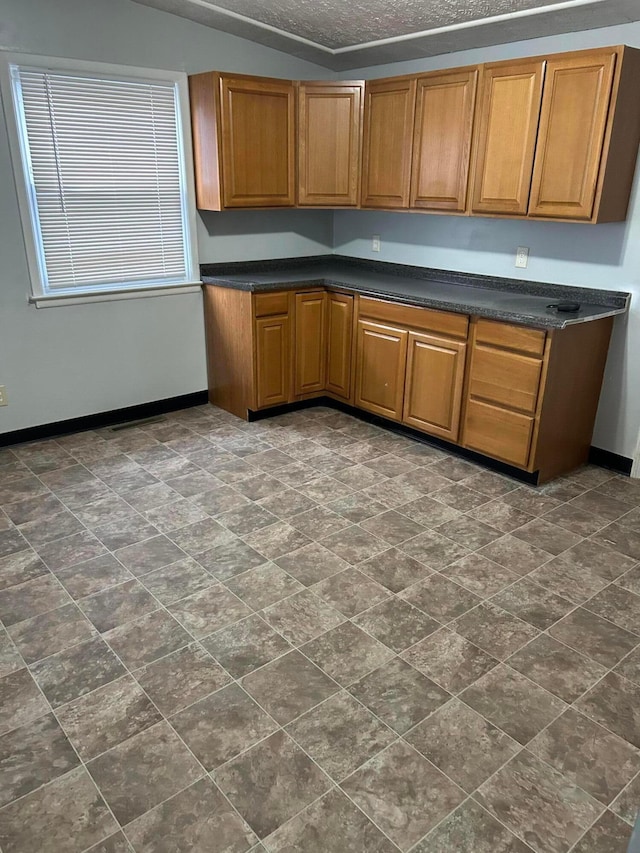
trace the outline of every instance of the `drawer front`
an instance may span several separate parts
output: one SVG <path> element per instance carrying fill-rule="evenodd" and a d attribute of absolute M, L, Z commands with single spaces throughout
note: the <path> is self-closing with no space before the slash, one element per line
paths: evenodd
<path fill-rule="evenodd" d="M 442 334 L 460 338 L 466 338 L 469 320 L 467 315 L 440 311 L 395 303 L 368 297 L 360 297 L 359 304 L 359 316 L 390 323 L 413 327 L 420 330 L 437 332 Z"/>
<path fill-rule="evenodd" d="M 476 341 L 503 348 L 517 350 L 532 355 L 543 356 L 546 333 L 541 330 L 531 329 L 521 326 L 482 319 L 478 319 L 476 329 Z"/>
<path fill-rule="evenodd" d="M 542 360 L 513 352 L 476 345 L 473 354 L 469 387 L 471 397 L 522 411 L 531 414 L 535 413 L 542 368 Z"/>
<path fill-rule="evenodd" d="M 469 400 L 467 405 L 464 434 L 464 446 L 468 448 L 488 455 L 519 467 L 526 468 L 528 462 L 534 422 L 533 418 L 474 400 Z"/>
<path fill-rule="evenodd" d="M 280 315 L 288 313 L 289 305 L 289 294 L 286 292 L 275 292 L 273 293 L 264 293 L 254 294 L 254 313 L 255 317 L 259 317 Z"/>

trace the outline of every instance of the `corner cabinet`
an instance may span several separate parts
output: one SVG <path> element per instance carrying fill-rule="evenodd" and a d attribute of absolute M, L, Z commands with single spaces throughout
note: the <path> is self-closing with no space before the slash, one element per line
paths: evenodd
<path fill-rule="evenodd" d="M 359 201 L 364 85 L 361 81 L 320 83 L 312 82 L 300 82 L 298 93 L 298 206 L 356 207 Z"/>
<path fill-rule="evenodd" d="M 295 175 L 295 87 L 292 81 L 208 72 L 189 77 L 196 184 L 197 206 L 201 209 L 218 210 L 225 209 L 294 206 L 296 198 Z"/>

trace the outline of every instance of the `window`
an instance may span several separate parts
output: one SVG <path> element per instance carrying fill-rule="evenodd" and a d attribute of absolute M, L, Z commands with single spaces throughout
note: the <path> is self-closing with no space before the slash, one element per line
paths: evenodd
<path fill-rule="evenodd" d="M 194 242 L 194 211 L 190 151 L 183 135 L 188 127 L 188 100 L 185 75 L 142 70 L 132 73 L 115 73 L 111 66 L 79 64 L 75 67 L 41 59 L 39 65 L 19 59 L 9 62 L 5 83 L 14 105 L 13 152 L 34 300 L 129 291 L 145 291 L 196 283 L 199 277 Z"/>

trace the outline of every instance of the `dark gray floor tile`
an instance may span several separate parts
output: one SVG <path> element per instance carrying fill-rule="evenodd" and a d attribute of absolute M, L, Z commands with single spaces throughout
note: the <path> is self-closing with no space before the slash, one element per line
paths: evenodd
<path fill-rule="evenodd" d="M 306 586 L 310 586 L 347 568 L 347 563 L 317 542 L 313 542 L 280 558 L 274 562 Z"/>
<path fill-rule="evenodd" d="M 482 786 L 476 796 L 480 803 L 505 825 L 529 843 L 537 853 L 566 853 L 602 812 L 602 806 L 588 794 L 572 784 L 559 773 L 524 750 Z"/>
<path fill-rule="evenodd" d="M 222 484 L 215 488 L 201 494 L 194 496 L 191 501 L 209 515 L 216 516 L 250 504 L 249 499 L 240 494 L 234 487 Z"/>
<path fill-rule="evenodd" d="M 260 610 L 278 601 L 304 589 L 303 585 L 275 564 L 267 563 L 262 566 L 231 579 L 225 583 L 233 593 L 250 607 L 255 610 Z"/>
<path fill-rule="evenodd" d="M 574 604 L 524 577 L 512 585 L 497 593 L 492 599 L 493 604 L 529 623 L 541 630 L 547 629 L 574 608 Z"/>
<path fill-rule="evenodd" d="M 407 741 L 468 793 L 472 792 L 521 749 L 519 744 L 457 699 L 453 699 L 405 735 Z"/>
<path fill-rule="evenodd" d="M 53 714 L 48 714 L 0 737 L 0 806 L 25 795 L 76 767 L 80 762 L 72 747 Z"/>
<path fill-rule="evenodd" d="M 540 491 L 524 486 L 522 486 L 502 497 L 502 500 L 509 505 L 522 510 L 534 516 L 540 516 L 550 511 L 560 505 L 561 501 Z"/>
<path fill-rule="evenodd" d="M 606 668 L 545 634 L 541 634 L 509 658 L 507 662 L 512 667 L 566 702 L 571 703 L 597 682 L 607 672 Z"/>
<path fill-rule="evenodd" d="M 6 806 L 0 812 L 0 844 L 6 853 L 61 853 L 81 853 L 89 846 L 103 839 L 119 828 L 84 768 L 80 768 Z"/>
<path fill-rule="evenodd" d="M 531 545 L 542 549 L 556 556 L 582 541 L 581 536 L 542 518 L 535 519 L 518 528 L 512 532 L 513 536 Z"/>
<path fill-rule="evenodd" d="M 576 703 L 575 707 L 640 750 L 640 687 L 632 682 L 613 673 L 609 673 Z"/>
<path fill-rule="evenodd" d="M 630 829 L 623 821 L 607 810 L 588 831 L 573 849 L 574 853 L 627 853 L 630 841 Z"/>
<path fill-rule="evenodd" d="M 8 731 L 23 725 L 47 712 L 49 708 L 35 682 L 27 669 L 19 669 L 0 678 L 0 733 Z"/>
<path fill-rule="evenodd" d="M 610 807 L 612 811 L 624 820 L 628 824 L 633 825 L 635 822 L 640 811 L 640 774 L 638 774 L 620 794 L 616 798 Z"/>
<path fill-rule="evenodd" d="M 222 541 L 211 549 L 198 555 L 197 562 L 216 578 L 224 582 L 251 569 L 264 565 L 266 561 L 264 557 L 238 537 L 230 536 L 231 537 Z"/>
<path fill-rule="evenodd" d="M 425 528 L 405 515 L 393 510 L 389 510 L 386 512 L 362 522 L 360 526 L 371 533 L 383 539 L 392 546 L 397 546 L 423 532 Z"/>
<path fill-rule="evenodd" d="M 44 520 L 52 517 L 64 509 L 63 505 L 57 497 L 52 494 L 43 494 L 38 496 L 26 499 L 18 502 L 5 505 L 4 511 L 14 524 L 18 525 L 38 520 Z"/>
<path fill-rule="evenodd" d="M 345 780 L 341 785 L 349 796 L 386 835 L 403 851 L 407 851 L 464 799 L 464 793 L 431 764 L 404 743 L 398 742 L 381 753 Z"/>
<path fill-rule="evenodd" d="M 393 657 L 391 650 L 350 622 L 346 622 L 323 634 L 302 647 L 302 652 L 331 677 L 344 687 Z"/>
<path fill-rule="evenodd" d="M 364 677 L 349 687 L 349 692 L 372 711 L 380 719 L 400 734 L 406 732 L 443 704 L 450 698 L 450 694 L 402 660 L 395 658 Z"/>
<path fill-rule="evenodd" d="M 75 600 L 99 592 L 108 587 L 130 580 L 133 576 L 112 554 L 107 554 L 57 571 L 56 576 Z"/>
<path fill-rule="evenodd" d="M 0 592 L 0 618 L 5 626 L 10 626 L 64 605 L 70 603 L 71 599 L 66 591 L 53 575 L 47 574 L 30 581 L 11 587 Z"/>
<path fill-rule="evenodd" d="M 578 651 L 587 655 L 606 667 L 613 667 L 640 642 L 640 637 L 623 629 L 593 613 L 579 607 L 548 630 L 550 635 Z"/>
<path fill-rule="evenodd" d="M 13 641 L 27 663 L 31 663 L 44 657 L 75 645 L 96 635 L 97 632 L 74 604 L 69 604 L 11 626 L 8 631 Z"/>
<path fill-rule="evenodd" d="M 275 560 L 310 543 L 310 539 L 287 522 L 279 521 L 278 522 L 246 535 L 246 540 L 248 544 L 269 560 Z"/>
<path fill-rule="evenodd" d="M 156 570 L 142 577 L 142 581 L 145 587 L 165 606 L 188 596 L 204 590 L 215 583 L 215 579 L 197 562 L 191 558 L 185 559 Z"/>
<path fill-rule="evenodd" d="M 489 496 L 482 494 L 474 489 L 470 489 L 462 483 L 455 483 L 455 484 L 440 488 L 432 494 L 432 497 L 448 506 L 461 512 L 465 513 L 477 508 L 490 500 Z"/>
<path fill-rule="evenodd" d="M 10 587 L 30 581 L 49 574 L 49 570 L 34 551 L 28 550 L 0 558 L 0 590 L 4 590 Z"/>
<path fill-rule="evenodd" d="M 121 825 L 128 823 L 203 776 L 202 769 L 167 722 L 162 722 L 130 738 L 91 761 L 87 766 L 98 787 Z"/>
<path fill-rule="evenodd" d="M 58 709 L 57 715 L 69 738 L 83 760 L 87 761 L 158 722 L 163 718 L 146 695 L 131 677 L 127 676 L 97 689 L 88 696 L 84 696 Z"/>
<path fill-rule="evenodd" d="M 455 619 L 481 602 L 480 598 L 473 593 L 444 577 L 440 573 L 436 573 L 406 589 L 401 593 L 401 597 L 440 622 L 445 623 Z"/>
<path fill-rule="evenodd" d="M 387 589 L 354 567 L 350 567 L 344 571 L 330 577 L 321 582 L 314 587 L 313 592 L 330 605 L 347 617 L 352 617 L 365 610 L 389 599 L 391 594 Z"/>
<path fill-rule="evenodd" d="M 608 585 L 608 581 L 602 579 L 596 570 L 578 565 L 563 554 L 530 573 L 528 579 L 543 586 L 559 596 L 571 601 L 576 605 L 581 604 Z"/>
<path fill-rule="evenodd" d="M 287 726 L 286 730 L 319 765 L 326 772 L 339 782 L 396 739 L 395 733 L 384 725 L 347 693 L 339 692 Z"/>
<path fill-rule="evenodd" d="M 391 591 L 396 593 L 431 574 L 432 570 L 423 563 L 403 552 L 396 549 L 390 549 L 361 563 L 358 568 Z"/>
<path fill-rule="evenodd" d="M 492 656 L 501 660 L 506 658 L 538 635 L 538 630 L 534 627 L 493 604 L 492 601 L 486 601 L 457 619 L 451 626 L 457 632 Z"/>
<path fill-rule="evenodd" d="M 190 646 L 179 650 L 135 672 L 137 680 L 160 710 L 168 716 L 226 685 L 230 680 L 228 674 L 195 642 Z"/>
<path fill-rule="evenodd" d="M 640 685 L 640 645 L 629 654 L 615 667 L 614 672 L 630 680 L 636 684 Z"/>
<path fill-rule="evenodd" d="M 452 564 L 441 572 L 444 576 L 460 585 L 481 598 L 489 597 L 517 580 L 518 576 L 506 568 L 479 554 L 473 553 Z"/>
<path fill-rule="evenodd" d="M 640 595 L 640 563 L 635 568 L 630 570 L 617 579 L 616 583 L 622 587 L 632 592 L 637 595 Z"/>
<path fill-rule="evenodd" d="M 0 487 L 0 506 L 31 498 L 46 493 L 48 488 L 36 477 L 31 475 L 27 475 Z"/>
<path fill-rule="evenodd" d="M 493 669 L 460 694 L 460 698 L 468 705 L 522 744 L 526 744 L 566 708 L 563 702 L 523 676 L 505 666 L 501 665 Z"/>
<path fill-rule="evenodd" d="M 251 609 L 220 584 L 216 583 L 201 591 L 180 600 L 169 606 L 171 613 L 197 638 L 201 637 L 227 626 L 251 614 Z"/>
<path fill-rule="evenodd" d="M 501 500 L 492 500 L 474 509 L 469 512 L 469 516 L 490 526 L 505 533 L 509 533 L 525 524 L 533 519 L 532 515 L 506 503 Z"/>
<path fill-rule="evenodd" d="M 345 621 L 344 616 L 317 596 L 310 590 L 305 590 L 271 606 L 262 613 L 264 617 L 274 629 L 283 635 L 287 641 L 295 645 L 300 645 L 310 640 Z"/>
<path fill-rule="evenodd" d="M 264 527 L 274 524 L 278 521 L 278 517 L 261 506 L 254 503 L 249 503 L 235 508 L 218 515 L 218 519 L 226 528 L 239 536 L 245 536 Z"/>
<path fill-rule="evenodd" d="M 241 815 L 260 838 L 264 838 L 329 789 L 331 782 L 322 772 L 284 732 L 280 731 L 231 761 L 215 773 L 215 780 Z"/>
<path fill-rule="evenodd" d="M 553 555 L 547 551 L 516 538 L 513 534 L 508 534 L 482 548 L 479 553 L 522 577 L 537 568 L 551 559 Z"/>
<path fill-rule="evenodd" d="M 32 674 L 48 700 L 54 708 L 67 703 L 112 681 L 124 674 L 125 669 L 107 645 L 99 638 L 95 638 L 50 656 L 31 666 Z"/>
<path fill-rule="evenodd" d="M 117 551 L 116 556 L 120 562 L 136 576 L 140 577 L 152 571 L 178 561 L 185 558 L 185 553 L 173 542 L 165 536 L 155 536 L 144 541 L 128 546 Z"/>
<path fill-rule="evenodd" d="M 570 502 L 561 505 L 548 513 L 542 518 L 584 537 L 591 536 L 604 527 L 608 523 L 601 517 Z"/>
<path fill-rule="evenodd" d="M 290 644 L 258 616 L 254 615 L 214 633 L 202 640 L 202 644 L 234 678 L 240 678 L 268 663 L 291 649 Z"/>
<path fill-rule="evenodd" d="M 415 847 L 412 853 L 474 853 L 530 853 L 531 849 L 471 799 L 468 799 L 438 826 L 426 836 L 424 840 Z"/>
<path fill-rule="evenodd" d="M 5 676 L 22 668 L 24 663 L 13 642 L 5 631 L 0 631 L 0 678 Z"/>
<path fill-rule="evenodd" d="M 162 610 L 158 610 L 113 629 L 104 636 L 106 640 L 128 668 L 135 669 L 150 663 L 192 642 L 192 638 L 171 615 Z"/>
<path fill-rule="evenodd" d="M 339 850 L 360 851 L 368 853 L 392 853 L 398 849 L 358 809 L 340 790 L 334 790 L 310 806 L 269 837 L 269 849 L 275 853 L 290 853 L 290 851 L 305 851 L 305 853 L 322 853 Z"/>
<path fill-rule="evenodd" d="M 461 517 L 461 513 L 451 507 L 428 496 L 423 496 L 398 507 L 398 511 L 424 527 L 431 529 L 436 528 L 445 523 L 450 522 Z"/>
<path fill-rule="evenodd" d="M 139 515 L 135 514 L 127 519 L 109 522 L 95 529 L 95 534 L 106 547 L 113 551 L 125 548 L 152 538 L 158 534 L 158 530 Z"/>
<path fill-rule="evenodd" d="M 419 609 L 407 602 L 394 597 L 376 606 L 354 618 L 355 623 L 397 653 L 401 652 L 438 629 L 440 625 Z"/>
<path fill-rule="evenodd" d="M 640 595 L 636 595 L 632 592 L 612 584 L 585 603 L 584 607 L 589 610 L 629 631 L 640 635 Z"/>
<path fill-rule="evenodd" d="M 498 661 L 460 635 L 446 628 L 442 628 L 404 652 L 402 658 L 451 693 L 459 692 L 497 665 Z"/>
<path fill-rule="evenodd" d="M 133 853 L 132 849 L 122 832 L 117 832 L 87 850 L 86 853 Z"/>
<path fill-rule="evenodd" d="M 446 522 L 436 528 L 437 532 L 449 538 L 472 551 L 476 550 L 503 536 L 501 531 L 467 515 L 463 515 Z"/>
<path fill-rule="evenodd" d="M 189 706 L 171 718 L 171 724 L 205 768 L 210 771 L 228 761 L 274 732 L 279 726 L 235 682 Z"/>
<path fill-rule="evenodd" d="M 97 630 L 104 632 L 158 609 L 160 605 L 157 601 L 140 582 L 134 579 L 108 589 L 87 598 L 79 600 L 78 605 Z"/>
<path fill-rule="evenodd" d="M 640 753 L 631 745 L 571 708 L 530 742 L 528 749 L 561 773 L 567 779 L 590 794 L 605 805 L 609 804 L 640 770 Z"/>
<path fill-rule="evenodd" d="M 47 543 L 37 548 L 39 556 L 53 572 L 102 555 L 106 553 L 106 547 L 89 531 L 82 531 L 55 541 Z"/>
<path fill-rule="evenodd" d="M 278 490 L 277 493 L 262 497 L 259 501 L 260 506 L 282 519 L 288 519 L 299 514 L 304 513 L 312 508 L 316 505 L 311 499 L 294 489 L 287 489 L 283 491 Z M 248 481 L 246 481 L 238 486 L 239 491 Z M 280 488 L 284 485 L 278 481 Z"/>
<path fill-rule="evenodd" d="M 400 546 L 401 550 L 434 570 L 439 571 L 459 559 L 470 553 L 468 549 L 435 531 L 429 530 L 404 543 Z"/>
<path fill-rule="evenodd" d="M 576 497 L 571 500 L 570 505 L 594 514 L 602 519 L 604 523 L 616 521 L 629 510 L 626 502 L 594 490 L 589 490 Z"/>
<path fill-rule="evenodd" d="M 19 552 L 27 550 L 31 541 L 27 541 L 19 530 L 15 528 L 10 528 L 5 530 L 0 530 L 0 558 Z M 36 523 L 40 526 L 40 521 Z"/>
<path fill-rule="evenodd" d="M 286 518 L 289 524 L 312 540 L 318 540 L 337 532 L 351 525 L 344 517 L 324 506 L 314 506 L 305 512 Z"/>
<path fill-rule="evenodd" d="M 257 839 L 246 823 L 242 820 L 210 779 L 201 779 L 188 788 L 175 795 L 131 823 L 127 828 L 127 834 L 135 846 L 137 853 L 214 853 L 219 850 L 231 853 L 246 853 Z"/>
<path fill-rule="evenodd" d="M 183 498 L 146 511 L 143 517 L 161 533 L 168 533 L 179 528 L 203 519 L 207 517 L 207 513 L 191 501 Z"/>
<path fill-rule="evenodd" d="M 593 539 L 585 539 L 562 554 L 562 558 L 596 575 L 604 581 L 611 582 L 635 565 L 636 559 L 626 556 L 614 550 L 605 543 L 601 544 Z"/>
<path fill-rule="evenodd" d="M 357 525 L 353 525 L 323 539 L 321 544 L 343 560 L 351 564 L 359 563 L 385 550 L 387 546 L 383 540 L 373 535 Z"/>
<path fill-rule="evenodd" d="M 276 497 L 284 493 L 287 487 L 280 481 L 276 477 L 266 473 L 260 473 L 255 476 L 251 476 L 235 484 L 236 491 L 252 501 L 270 497 Z M 274 514 L 279 515 L 277 511 L 273 510 Z"/>
<path fill-rule="evenodd" d="M 243 678 L 242 685 L 251 696 L 280 724 L 284 725 L 326 699 L 339 690 L 339 686 L 321 670 L 299 652 L 293 651 Z"/>

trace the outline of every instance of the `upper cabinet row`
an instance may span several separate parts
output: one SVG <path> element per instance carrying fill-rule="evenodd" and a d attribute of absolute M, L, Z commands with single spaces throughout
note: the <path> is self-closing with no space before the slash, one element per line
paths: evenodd
<path fill-rule="evenodd" d="M 620 46 L 363 82 L 301 82 L 211 73 L 190 76 L 191 102 L 198 208 L 205 209 L 290 206 L 379 208 L 601 222 L 625 219 L 640 137 L 640 51 Z"/>

